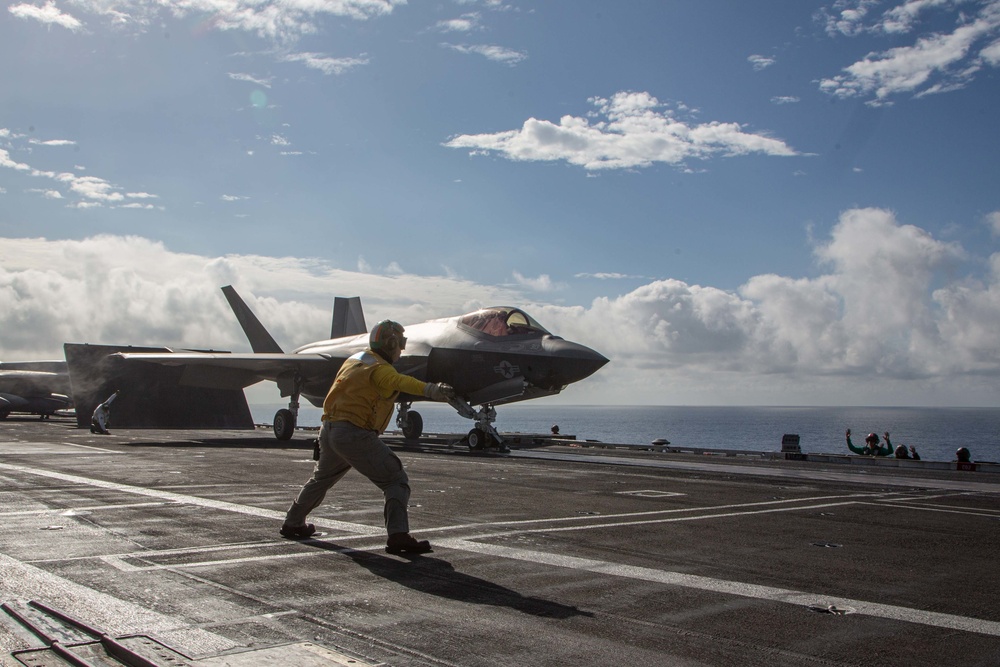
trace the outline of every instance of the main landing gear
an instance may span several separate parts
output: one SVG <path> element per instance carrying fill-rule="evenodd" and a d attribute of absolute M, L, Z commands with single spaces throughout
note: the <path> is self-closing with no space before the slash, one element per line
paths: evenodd
<path fill-rule="evenodd" d="M 474 420 L 477 424 L 467 435 L 464 439 L 467 443 L 470 450 L 484 451 L 493 449 L 504 452 L 509 451 L 505 444 L 503 439 L 492 424 L 496 419 L 496 412 L 490 403 L 477 410 L 468 403 L 457 398 L 453 398 L 447 402 L 463 417 Z M 412 402 L 399 402 L 396 420 L 397 427 L 402 431 L 404 438 L 411 440 L 417 439 L 422 435 L 423 425 L 422 417 L 419 412 L 411 410 Z"/>
<path fill-rule="evenodd" d="M 277 411 L 273 419 L 273 428 L 275 436 L 279 441 L 286 441 L 292 439 L 297 422 L 298 411 L 300 406 L 299 400 L 302 381 L 301 377 L 296 374 L 292 380 L 292 390 L 289 403 L 287 409 L 281 409 Z"/>
<path fill-rule="evenodd" d="M 412 402 L 404 401 L 399 404 L 396 420 L 396 424 L 400 429 L 406 439 L 417 439 L 422 435 L 423 423 L 422 417 L 419 412 L 409 410 Z"/>

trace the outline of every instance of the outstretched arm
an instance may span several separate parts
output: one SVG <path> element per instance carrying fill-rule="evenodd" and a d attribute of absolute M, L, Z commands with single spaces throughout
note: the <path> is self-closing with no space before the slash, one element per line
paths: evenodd
<path fill-rule="evenodd" d="M 865 453 L 864 448 L 854 446 L 851 440 L 851 433 L 850 429 L 847 429 L 846 434 L 846 441 L 847 445 L 851 452 L 855 453 L 860 455 Z"/>

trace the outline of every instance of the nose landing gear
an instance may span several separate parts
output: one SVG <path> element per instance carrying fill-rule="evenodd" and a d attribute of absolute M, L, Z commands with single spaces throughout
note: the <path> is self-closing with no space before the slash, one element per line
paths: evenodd
<path fill-rule="evenodd" d="M 471 451 L 481 451 L 493 449 L 503 452 L 509 451 L 502 437 L 496 430 L 492 424 L 496 419 L 496 411 L 491 404 L 485 404 L 478 410 L 474 409 L 470 404 L 457 398 L 448 401 L 461 416 L 475 421 L 476 425 L 467 435 L 465 439 Z"/>

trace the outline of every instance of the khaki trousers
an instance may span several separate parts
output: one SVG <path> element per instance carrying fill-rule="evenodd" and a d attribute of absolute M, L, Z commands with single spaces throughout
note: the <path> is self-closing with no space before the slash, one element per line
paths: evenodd
<path fill-rule="evenodd" d="M 348 422 L 324 422 L 319 435 L 320 455 L 311 478 L 303 487 L 286 515 L 285 524 L 292 526 L 303 525 L 308 514 L 321 504 L 328 490 L 336 484 L 352 467 L 356 469 L 382 490 L 385 499 L 384 518 L 388 534 L 409 532 L 407 508 L 410 494 L 408 478 L 398 457 L 379 438 L 377 432 L 360 428 Z"/>

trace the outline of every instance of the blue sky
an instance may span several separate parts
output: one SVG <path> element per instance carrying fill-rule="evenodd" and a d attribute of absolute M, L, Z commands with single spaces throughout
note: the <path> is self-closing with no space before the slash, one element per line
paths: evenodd
<path fill-rule="evenodd" d="M 1000 96 L 1000 0 L 519 2 L 499 0 L 386 0 L 266 1 L 8 0 L 0 18 L 0 227 L 0 359 L 58 358 L 64 340 L 247 348 L 217 288 L 231 282 L 245 294 L 287 348 L 325 336 L 332 296 L 361 294 L 369 317 L 415 322 L 495 303 L 521 304 L 553 331 L 603 351 L 613 363 L 559 399 L 569 403 L 726 404 L 995 405 L 1000 398 L 1000 254 L 1000 131 L 996 122 Z"/>

